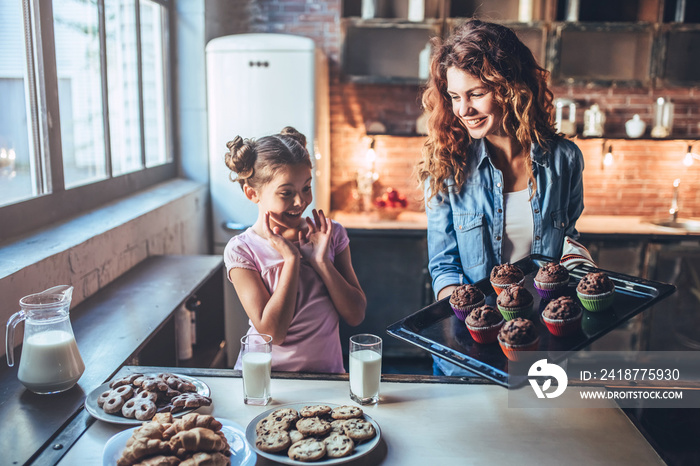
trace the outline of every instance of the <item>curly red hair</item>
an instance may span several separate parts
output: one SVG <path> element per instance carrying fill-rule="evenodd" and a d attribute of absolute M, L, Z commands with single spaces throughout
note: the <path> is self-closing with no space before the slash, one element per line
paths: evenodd
<path fill-rule="evenodd" d="M 506 134 L 516 139 L 528 153 L 533 140 L 546 151 L 550 142 L 556 135 L 552 115 L 553 95 L 547 86 L 548 72 L 538 65 L 531 51 L 522 43 L 511 29 L 501 25 L 475 20 L 470 20 L 458 26 L 444 42 L 438 36 L 432 40 L 433 51 L 431 57 L 429 78 L 422 97 L 423 106 L 429 112 L 428 125 L 428 139 L 422 151 L 422 156 L 417 168 L 418 179 L 422 184 L 429 179 L 430 198 L 441 192 L 446 193 L 445 180 L 450 177 L 454 177 L 456 188 L 460 190 L 468 175 L 466 168 L 467 147 L 473 141 L 454 113 L 448 92 L 446 75 L 448 68 L 455 67 L 480 79 L 493 93 L 494 99 L 503 111 L 502 127 Z M 527 164 L 529 178 L 534 182 L 530 157 L 528 155 Z"/>

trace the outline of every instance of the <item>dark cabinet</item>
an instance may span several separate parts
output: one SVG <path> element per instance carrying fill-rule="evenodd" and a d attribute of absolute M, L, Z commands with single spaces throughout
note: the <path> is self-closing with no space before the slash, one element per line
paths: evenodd
<path fill-rule="evenodd" d="M 361 333 L 372 333 L 383 338 L 383 352 L 386 357 L 399 357 L 415 355 L 425 357 L 425 352 L 415 347 L 387 335 L 386 328 L 391 324 L 417 311 L 433 301 L 430 277 L 427 268 L 427 243 L 425 230 L 374 230 L 348 229 L 353 267 L 360 283 L 366 295 L 368 304 L 364 321 L 358 327 L 350 327 L 341 321 L 340 333 L 341 341 L 346 347 L 350 335 Z M 343 352 L 347 355 L 348 348 L 343 346 Z"/>

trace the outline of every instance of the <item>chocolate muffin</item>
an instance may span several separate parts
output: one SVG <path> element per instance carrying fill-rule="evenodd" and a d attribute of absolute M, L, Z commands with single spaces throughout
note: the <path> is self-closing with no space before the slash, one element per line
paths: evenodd
<path fill-rule="evenodd" d="M 533 343 L 538 337 L 537 329 L 531 320 L 522 318 L 516 318 L 507 322 L 506 322 L 499 332 L 499 339 L 508 345 L 515 346 L 527 345 Z"/>
<path fill-rule="evenodd" d="M 535 289 L 543 299 L 552 299 L 564 294 L 568 287 L 569 279 L 569 271 L 563 266 L 557 263 L 548 263 L 540 267 L 533 281 Z"/>
<path fill-rule="evenodd" d="M 556 320 L 564 320 L 573 318 L 578 316 L 581 312 L 574 299 L 568 296 L 564 296 L 553 300 L 548 303 L 543 312 L 543 316 L 549 319 Z"/>
<path fill-rule="evenodd" d="M 485 298 L 484 294 L 476 286 L 469 284 L 465 284 L 454 289 L 450 297 L 450 305 L 458 318 L 463 321 L 464 321 L 470 311 L 475 308 L 483 305 Z"/>
<path fill-rule="evenodd" d="M 569 278 L 569 271 L 563 266 L 554 262 L 547 263 L 539 268 L 538 272 L 535 277 L 535 281 L 536 280 L 543 283 L 555 283 L 570 279 Z"/>
<path fill-rule="evenodd" d="M 549 302 L 542 313 L 543 320 L 549 332 L 556 336 L 565 336 L 577 332 L 581 327 L 582 312 L 574 299 L 567 296 L 563 296 Z"/>
<path fill-rule="evenodd" d="M 515 284 L 521 284 L 524 280 L 524 274 L 517 266 L 510 264 L 494 265 L 490 275 L 490 280 L 495 291 L 499 294 L 506 288 Z"/>
<path fill-rule="evenodd" d="M 495 342 L 500 329 L 504 322 L 502 315 L 494 308 L 488 305 L 484 305 L 470 311 L 465 320 L 467 328 L 473 339 L 478 343 L 486 344 Z"/>
<path fill-rule="evenodd" d="M 519 285 L 513 285 L 504 290 L 497 298 L 497 304 L 500 306 L 513 308 L 514 307 L 520 307 L 533 304 L 533 295 L 525 288 Z"/>
<path fill-rule="evenodd" d="M 614 284 L 606 274 L 602 272 L 590 272 L 582 278 L 577 286 L 577 295 L 584 308 L 592 312 L 599 312 L 608 309 L 612 304 L 614 300 Z"/>
<path fill-rule="evenodd" d="M 477 328 L 488 327 L 500 323 L 503 319 L 503 318 L 499 311 L 491 306 L 487 305 L 482 306 L 471 310 L 466 318 L 465 323 L 469 326 Z"/>
<path fill-rule="evenodd" d="M 536 328 L 533 322 L 527 319 L 520 318 L 516 318 L 505 323 L 497 336 L 500 347 L 508 359 L 512 361 L 517 361 L 523 359 L 523 353 L 536 350 L 539 344 L 539 336 Z"/>
<path fill-rule="evenodd" d="M 591 272 L 584 276 L 580 281 L 577 287 L 577 292 L 586 295 L 597 295 L 613 291 L 614 287 L 614 284 L 606 274 L 602 272 Z"/>
<path fill-rule="evenodd" d="M 501 292 L 497 298 L 497 307 L 506 320 L 510 320 L 519 317 L 527 317 L 531 311 L 534 300 L 532 294 L 522 286 L 518 285 L 512 285 Z"/>

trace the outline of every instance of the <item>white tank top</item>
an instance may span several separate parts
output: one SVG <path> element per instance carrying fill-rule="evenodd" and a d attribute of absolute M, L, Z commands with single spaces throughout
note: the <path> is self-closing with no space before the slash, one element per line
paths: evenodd
<path fill-rule="evenodd" d="M 504 193 L 504 235 L 502 249 L 502 263 L 513 263 L 530 255 L 532 245 L 534 225 L 531 206 L 529 200 L 529 192 L 526 188 L 525 190 L 509 193 Z"/>

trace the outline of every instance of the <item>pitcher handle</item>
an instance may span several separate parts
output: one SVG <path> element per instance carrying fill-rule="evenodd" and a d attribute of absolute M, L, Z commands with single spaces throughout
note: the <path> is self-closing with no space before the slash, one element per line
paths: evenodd
<path fill-rule="evenodd" d="M 10 317 L 7 323 L 6 328 L 6 349 L 7 361 L 9 368 L 14 366 L 14 333 L 15 328 L 21 321 L 25 320 L 26 316 L 25 311 L 18 311 Z"/>

